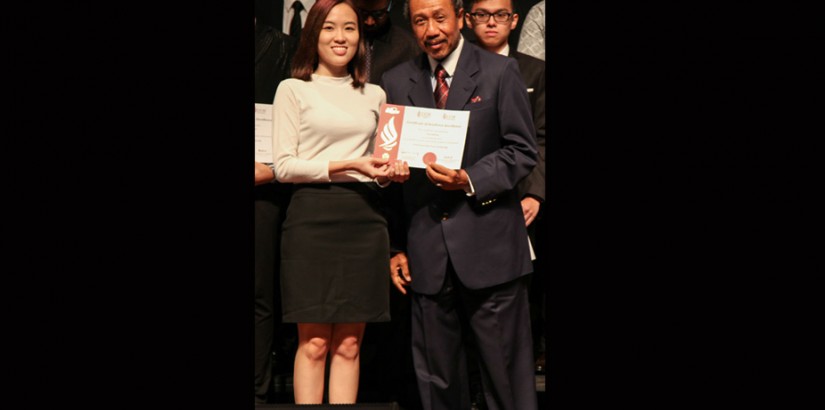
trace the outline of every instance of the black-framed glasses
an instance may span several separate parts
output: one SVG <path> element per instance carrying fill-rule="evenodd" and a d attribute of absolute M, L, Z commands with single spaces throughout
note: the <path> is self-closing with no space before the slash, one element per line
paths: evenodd
<path fill-rule="evenodd" d="M 386 16 L 390 10 L 392 5 L 392 1 L 390 1 L 385 9 L 372 10 L 368 10 L 360 8 L 356 8 L 360 16 L 365 19 L 369 16 L 376 20 L 378 20 Z"/>
<path fill-rule="evenodd" d="M 508 22 L 513 14 L 505 11 L 499 11 L 494 13 L 490 13 L 485 11 L 479 11 L 474 13 L 467 13 L 472 17 L 475 22 L 481 23 L 485 23 L 489 20 L 490 16 L 493 16 L 495 21 L 499 23 L 504 23 Z"/>

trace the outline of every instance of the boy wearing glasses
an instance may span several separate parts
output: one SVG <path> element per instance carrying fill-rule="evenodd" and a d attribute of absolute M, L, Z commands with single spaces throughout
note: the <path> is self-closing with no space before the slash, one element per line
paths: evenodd
<path fill-rule="evenodd" d="M 516 28 L 520 15 L 513 13 L 513 5 L 511 0 L 472 0 L 465 18 L 466 26 L 474 31 L 479 46 L 488 51 L 516 59 L 529 95 L 539 152 L 535 168 L 517 186 L 525 221 L 534 248 L 540 248 L 541 244 L 536 241 L 543 231 L 543 221 L 538 217 L 545 195 L 545 72 L 544 61 L 510 48 L 508 41 L 511 31 Z M 542 327 L 543 323 L 544 279 L 542 275 L 533 275 L 530 288 L 530 301 L 531 319 L 534 341 L 534 354 L 537 358 L 536 363 L 536 373 L 545 372 L 544 344 Z M 536 274 L 542 271 L 543 262 L 543 252 L 537 252 L 537 258 L 534 262 Z"/>

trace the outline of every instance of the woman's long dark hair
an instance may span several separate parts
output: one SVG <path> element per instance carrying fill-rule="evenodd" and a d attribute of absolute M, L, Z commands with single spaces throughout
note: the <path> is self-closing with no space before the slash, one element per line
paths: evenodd
<path fill-rule="evenodd" d="M 317 68 L 319 63 L 318 44 L 321 30 L 328 14 L 338 4 L 346 4 L 355 12 L 358 26 L 359 41 L 357 50 L 351 61 L 347 65 L 347 71 L 353 78 L 352 84 L 354 88 L 362 88 L 367 81 L 365 39 L 363 33 L 363 24 L 355 6 L 351 0 L 317 0 L 308 13 L 305 25 L 301 33 L 299 45 L 293 60 L 291 73 L 292 77 L 307 81 L 311 81 L 311 75 Z"/>

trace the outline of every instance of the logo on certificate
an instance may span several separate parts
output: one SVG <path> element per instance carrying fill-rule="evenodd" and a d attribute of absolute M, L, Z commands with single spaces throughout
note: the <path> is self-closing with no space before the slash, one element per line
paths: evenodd
<path fill-rule="evenodd" d="M 380 135 L 382 142 L 379 146 L 386 151 L 390 151 L 397 145 L 398 139 L 398 132 L 394 124 L 395 116 L 392 116 L 382 129 Z M 388 156 L 385 158 L 389 158 L 388 154 L 384 153 Z"/>
<path fill-rule="evenodd" d="M 386 104 L 379 107 L 379 118 L 374 138 L 374 142 L 373 157 L 391 161 L 395 161 L 397 158 L 404 117 L 405 106 Z"/>

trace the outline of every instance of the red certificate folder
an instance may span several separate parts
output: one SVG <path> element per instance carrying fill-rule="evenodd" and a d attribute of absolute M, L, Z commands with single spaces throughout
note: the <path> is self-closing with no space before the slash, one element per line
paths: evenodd
<path fill-rule="evenodd" d="M 380 113 L 374 144 L 373 157 L 378 158 L 389 159 L 391 163 L 397 158 L 405 107 L 400 105 L 387 104 L 383 104 L 380 108 Z"/>

